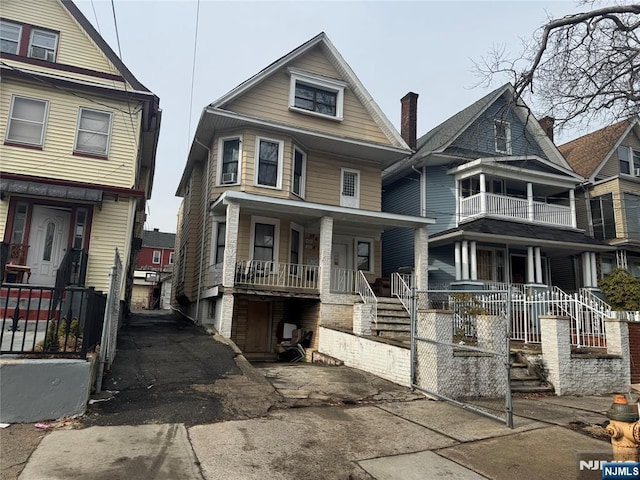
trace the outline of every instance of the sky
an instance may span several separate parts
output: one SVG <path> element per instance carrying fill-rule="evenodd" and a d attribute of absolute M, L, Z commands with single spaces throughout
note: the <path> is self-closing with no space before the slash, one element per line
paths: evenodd
<path fill-rule="evenodd" d="M 417 135 L 422 135 L 508 80 L 500 77 L 488 88 L 481 86 L 473 65 L 497 46 L 515 57 L 521 52 L 522 39 L 528 39 L 550 17 L 560 17 L 580 10 L 577 2 L 565 1 L 415 1 L 411 2 L 365 1 L 248 1 L 138 0 L 114 1 L 115 21 L 111 2 L 106 0 L 74 0 L 78 6 L 137 78 L 159 97 L 163 113 L 152 196 L 148 204 L 145 228 L 175 233 L 177 213 L 180 201 L 175 195 L 199 117 L 203 108 L 270 64 L 320 33 L 324 31 L 396 129 L 400 129 L 400 100 L 409 90 L 419 94 Z M 582 131 L 566 131 L 555 137 L 559 145 L 587 132 Z"/>

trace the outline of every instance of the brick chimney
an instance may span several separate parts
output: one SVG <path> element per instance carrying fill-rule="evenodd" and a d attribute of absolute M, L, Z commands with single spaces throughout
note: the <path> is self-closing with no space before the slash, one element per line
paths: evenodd
<path fill-rule="evenodd" d="M 549 116 L 546 116 L 539 120 L 539 123 L 543 130 L 546 134 L 551 140 L 553 143 L 554 139 L 554 124 L 555 120 L 554 118 Z"/>
<path fill-rule="evenodd" d="M 401 136 L 412 150 L 416 148 L 417 132 L 417 106 L 418 94 L 409 91 L 401 100 Z"/>

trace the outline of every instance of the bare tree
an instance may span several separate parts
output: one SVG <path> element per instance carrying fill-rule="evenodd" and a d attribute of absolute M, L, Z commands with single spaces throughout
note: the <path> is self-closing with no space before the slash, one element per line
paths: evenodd
<path fill-rule="evenodd" d="M 570 125 L 588 126 L 593 120 L 600 123 L 614 121 L 640 114 L 640 4 L 619 4 L 565 16 L 558 19 L 552 18 L 535 33 L 532 39 L 523 41 L 523 53 L 519 58 L 507 58 L 504 48 L 496 48 L 480 61 L 474 64 L 483 84 L 489 85 L 495 77 L 507 74 L 514 85 L 517 97 L 530 97 L 540 116 L 547 115 L 556 119 L 556 126 L 561 128 Z"/>

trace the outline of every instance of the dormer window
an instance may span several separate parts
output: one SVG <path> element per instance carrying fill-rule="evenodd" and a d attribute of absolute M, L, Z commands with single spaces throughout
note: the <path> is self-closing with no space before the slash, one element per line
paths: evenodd
<path fill-rule="evenodd" d="M 342 120 L 343 110 L 343 100 L 346 83 L 341 81 L 317 75 L 291 68 L 289 71 L 291 75 L 290 97 L 289 106 L 290 110 L 298 112 L 336 120 Z"/>
<path fill-rule="evenodd" d="M 509 122 L 499 120 L 495 120 L 494 124 L 495 136 L 495 149 L 497 153 L 511 154 L 511 143 L 510 126 Z"/>
<path fill-rule="evenodd" d="M 58 33 L 33 28 L 31 31 L 31 36 L 29 45 L 28 56 L 34 58 L 51 62 L 55 62 Z"/>
<path fill-rule="evenodd" d="M 16 24 L 5 21 L 0 21 L 0 51 L 4 53 L 14 54 L 17 55 L 19 51 L 19 47 L 22 28 L 21 26 Z"/>

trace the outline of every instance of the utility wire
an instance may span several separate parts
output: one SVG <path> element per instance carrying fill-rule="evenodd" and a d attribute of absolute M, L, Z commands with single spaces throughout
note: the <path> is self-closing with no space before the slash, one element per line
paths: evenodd
<path fill-rule="evenodd" d="M 200 0 L 198 0 L 197 3 L 196 15 L 195 24 L 195 30 L 193 52 L 192 66 L 191 87 L 190 96 L 188 124 L 187 153 L 188 153 L 190 145 L 191 137 L 192 113 L 194 88 L 195 79 L 196 61 L 197 48 L 198 32 L 199 21 Z"/>

